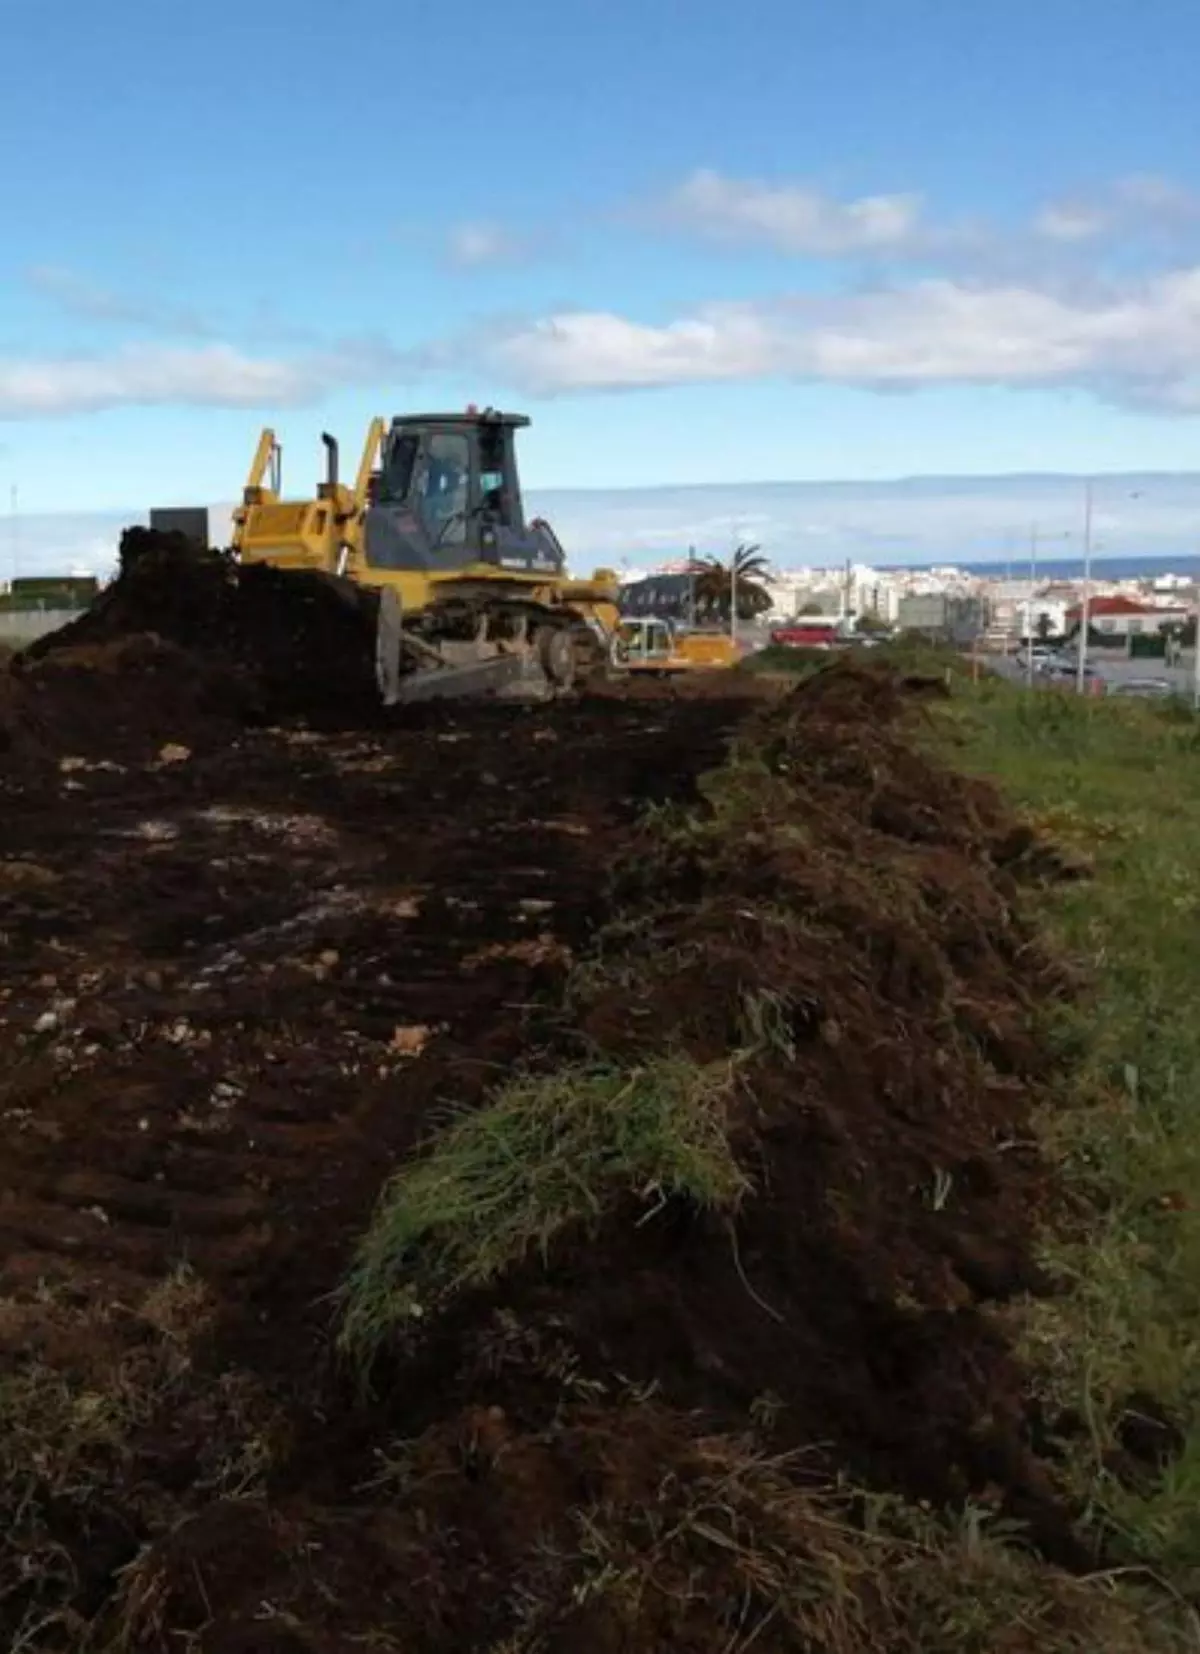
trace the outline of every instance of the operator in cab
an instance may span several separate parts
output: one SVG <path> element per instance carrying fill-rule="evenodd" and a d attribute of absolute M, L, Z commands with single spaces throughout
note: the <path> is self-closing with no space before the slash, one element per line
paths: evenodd
<path fill-rule="evenodd" d="M 438 544 L 453 544 L 465 537 L 469 474 L 466 466 L 453 452 L 430 458 L 425 475 L 420 511 L 431 538 Z"/>

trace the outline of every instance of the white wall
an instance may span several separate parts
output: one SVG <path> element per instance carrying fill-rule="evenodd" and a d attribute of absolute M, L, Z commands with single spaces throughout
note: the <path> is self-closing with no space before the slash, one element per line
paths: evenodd
<path fill-rule="evenodd" d="M 20 648 L 78 618 L 81 610 L 61 610 L 0 612 L 0 642 Z"/>

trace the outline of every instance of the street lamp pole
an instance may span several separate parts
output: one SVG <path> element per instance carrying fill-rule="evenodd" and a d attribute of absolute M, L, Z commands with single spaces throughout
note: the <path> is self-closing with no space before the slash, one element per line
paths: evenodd
<path fill-rule="evenodd" d="M 1089 478 L 1085 484 L 1084 517 L 1084 564 L 1077 669 L 1077 692 L 1082 695 L 1085 691 L 1088 641 L 1088 631 L 1090 620 L 1092 535 L 1093 505 L 1093 483 Z"/>
<path fill-rule="evenodd" d="M 19 577 L 20 563 L 19 506 L 18 508 L 19 492 L 18 487 L 15 483 L 11 486 L 10 495 L 11 561 L 11 575 L 10 584 Z"/>
<path fill-rule="evenodd" d="M 1030 529 L 1030 588 L 1026 608 L 1026 674 L 1028 687 L 1032 689 L 1034 672 L 1033 641 L 1033 612 L 1039 533 L 1038 527 L 1035 523 Z"/>

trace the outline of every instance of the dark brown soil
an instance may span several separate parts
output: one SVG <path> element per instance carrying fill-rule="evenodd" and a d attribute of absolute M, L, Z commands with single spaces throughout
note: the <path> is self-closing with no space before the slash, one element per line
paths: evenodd
<path fill-rule="evenodd" d="M 117 603 L 12 675 L 0 849 L 0 1344 L 5 1360 L 83 1395 L 135 1393 L 117 1442 L 87 1438 L 65 1487 L 40 1462 L 0 1495 L 41 1500 L 36 1534 L 14 1506 L 0 1563 L 0 1633 L 46 1621 L 30 1648 L 67 1651 L 112 1634 L 142 1654 L 498 1650 L 527 1622 L 531 1597 L 552 1605 L 527 1649 L 735 1648 L 725 1610 L 644 1605 L 631 1642 L 605 1597 L 579 1596 L 580 1513 L 643 1511 L 700 1475 L 703 1437 L 759 1429 L 772 1451 L 811 1454 L 799 1478 L 836 1471 L 937 1503 L 974 1494 L 1026 1520 L 1045 1553 L 1071 1563 L 1077 1554 L 1033 1444 L 1019 1370 L 986 1308 L 1038 1283 L 1029 1261 L 1033 1219 L 1047 1197 L 1029 1138 L 1028 1107 L 1044 1058 L 1028 1031 L 1031 1006 L 1058 983 L 1022 928 L 1001 850 L 1013 827 L 992 797 L 922 761 L 899 722 L 909 696 L 885 673 L 833 673 L 765 713 L 758 688 L 614 692 L 537 711 L 475 708 L 387 723 L 343 696 L 324 731 L 294 725 L 305 696 L 275 687 L 302 626 L 249 612 L 214 568 L 201 606 L 172 606 L 178 583 L 153 557 L 141 570 L 162 606 Z M 670 1044 L 712 1061 L 745 1043 L 746 997 L 769 995 L 775 1038 L 743 1070 L 738 1141 L 757 1185 L 734 1229 L 669 1204 L 651 1221 L 634 1205 L 455 1311 L 412 1351 L 392 1351 L 365 1397 L 330 1358 L 331 1300 L 386 1175 L 452 1107 L 475 1106 L 520 1063 L 551 1064 L 579 1051 L 580 1033 L 559 1008 L 567 969 L 615 907 L 646 918 L 623 987 L 590 989 L 572 1009 L 589 1045 L 625 1062 Z M 738 832 L 664 846 L 640 825 L 646 801 L 695 803 L 695 780 L 756 717 L 760 775 L 739 805 Z M 289 642 L 266 670 L 247 651 L 276 624 Z M 713 1601 L 738 1586 L 712 1559 Z M 324 633 L 326 664 L 350 658 Z"/>
<path fill-rule="evenodd" d="M 576 1007 L 590 1041 L 632 1063 L 669 1041 L 705 1062 L 746 1046 L 754 1006 L 768 1042 L 745 1070 L 739 1107 L 745 1157 L 758 1187 L 736 1231 L 693 1216 L 643 1228 L 631 1246 L 629 1224 L 615 1226 L 610 1244 L 582 1250 L 561 1273 L 537 1271 L 525 1288 L 540 1307 L 556 1296 L 587 1348 L 619 1369 L 672 1373 L 672 1399 L 734 1418 L 767 1393 L 785 1399 L 775 1440 L 789 1449 L 824 1440 L 853 1475 L 943 1504 L 992 1488 L 1060 1561 L 1079 1556 L 1031 1444 L 1020 1373 L 985 1307 L 1044 1286 L 1032 1261 L 1034 1228 L 1051 1197 L 1035 1146 L 1029 1106 L 1048 1064 L 1034 1032 L 1035 1011 L 1065 983 L 1018 913 L 1016 886 L 997 863 L 1011 825 L 992 792 L 925 761 L 901 725 L 897 680 L 845 669 L 822 676 L 764 719 L 753 750 L 765 769 L 731 786 L 719 808 L 735 813 L 709 838 L 630 858 L 623 905 L 649 901 L 644 869 L 652 864 L 655 904 L 630 967 Z M 638 1303 L 636 1328 L 624 1305 Z"/>
<path fill-rule="evenodd" d="M 213 1300 L 201 1358 L 214 1377 L 170 1388 L 169 1427 L 155 1419 L 116 1483 L 90 1502 L 85 1533 L 72 1509 L 48 1537 L 75 1550 L 89 1611 L 115 1589 L 115 1572 L 163 1522 L 163 1487 L 175 1522 L 215 1450 L 212 1433 L 268 1430 L 280 1394 L 286 1435 L 323 1403 L 330 1294 L 388 1170 L 441 1110 L 477 1101 L 531 1045 L 576 950 L 605 913 L 612 858 L 646 801 L 686 795 L 697 771 L 715 762 L 746 700 L 609 698 L 537 711 L 483 708 L 407 719 L 403 728 L 333 734 L 293 728 L 248 729 L 224 719 L 129 694 L 122 703 L 142 721 L 125 732 L 90 720 L 88 693 L 124 646 L 112 643 L 67 670 L 45 657 L 37 766 L 7 773 L 0 839 L 0 1262 L 0 1340 L 7 1359 L 35 1355 L 86 1388 L 105 1383 L 150 1334 L 138 1305 L 170 1271 L 186 1263 Z M 220 1373 L 254 1378 L 230 1418 L 221 1400 Z M 36 1596 L 37 1581 L 0 1605 L 10 1632 Z M 139 682 L 146 656 L 136 643 L 113 675 Z M 78 1323 L 95 1306 L 118 1306 L 97 1325 Z M 158 757 L 164 741 L 191 753 Z M 38 1646 L 74 1648 L 73 1634 Z"/>
<path fill-rule="evenodd" d="M 122 535 L 119 576 L 90 609 L 67 626 L 39 640 L 19 655 L 0 699 L 0 764 L 6 748 L 28 758 L 73 742 L 72 749 L 111 755 L 124 745 L 153 743 L 169 725 L 175 740 L 190 744 L 213 740 L 228 715 L 259 725 L 279 718 L 302 717 L 323 727 L 366 727 L 378 720 L 369 593 L 354 597 L 317 574 L 286 574 L 264 565 L 239 568 L 225 552 L 200 552 L 181 536 L 134 528 Z"/>

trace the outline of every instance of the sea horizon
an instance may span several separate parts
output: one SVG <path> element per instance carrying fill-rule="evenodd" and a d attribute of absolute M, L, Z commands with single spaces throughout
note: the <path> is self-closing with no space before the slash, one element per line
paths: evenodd
<path fill-rule="evenodd" d="M 1134 555 L 1096 556 L 1091 561 L 1091 575 L 1094 580 L 1145 580 L 1174 575 L 1200 580 L 1200 554 L 1148 554 Z M 890 566 L 894 570 L 904 569 L 916 572 L 928 572 L 935 568 L 958 567 L 973 574 L 1017 581 L 1030 579 L 1031 566 L 1029 559 L 1015 559 L 956 562 L 941 560 Z M 1086 572 L 1083 558 L 1039 558 L 1033 566 L 1035 580 L 1039 582 L 1081 580 Z"/>

